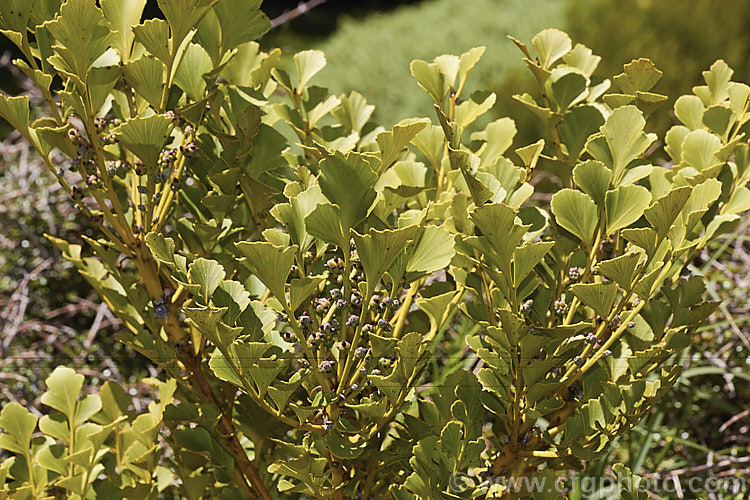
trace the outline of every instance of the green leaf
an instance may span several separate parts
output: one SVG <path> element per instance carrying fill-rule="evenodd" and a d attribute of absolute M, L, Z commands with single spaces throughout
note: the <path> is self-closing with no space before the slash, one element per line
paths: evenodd
<path fill-rule="evenodd" d="M 362 438 L 357 435 L 353 436 L 345 436 L 334 429 L 326 435 L 326 443 L 333 456 L 343 460 L 353 460 L 359 457 L 364 451 L 367 445 L 367 440 Z"/>
<path fill-rule="evenodd" d="M 626 229 L 622 230 L 621 234 L 626 240 L 639 247 L 644 249 L 649 256 L 653 256 L 657 248 L 658 240 L 658 234 L 653 228 L 635 228 L 633 229 Z"/>
<path fill-rule="evenodd" d="M 261 0 L 222 0 L 213 8 L 218 20 L 220 30 L 222 54 L 243 44 L 257 39 L 271 29 L 271 23 L 267 16 L 260 10 Z"/>
<path fill-rule="evenodd" d="M 219 286 L 213 293 L 212 298 L 215 305 L 228 308 L 225 320 L 228 324 L 233 324 L 239 315 L 244 312 L 251 303 L 250 292 L 246 289 L 242 283 L 231 280 L 226 280 L 221 282 Z"/>
<path fill-rule="evenodd" d="M 207 305 L 209 300 L 216 289 L 226 276 L 224 269 L 219 263 L 213 260 L 208 260 L 203 258 L 199 258 L 192 262 L 189 267 L 188 276 L 192 283 L 200 285 L 200 293 L 203 300 L 203 303 Z"/>
<path fill-rule="evenodd" d="M 678 126 L 674 126 L 669 129 L 665 136 L 665 144 L 666 142 L 665 150 L 676 164 L 682 162 L 682 144 L 685 137 L 691 132 L 688 128 L 679 124 Z"/>
<path fill-rule="evenodd" d="M 596 69 L 601 59 L 601 57 L 594 55 L 591 49 L 579 43 L 572 49 L 572 50 L 563 56 L 564 62 L 568 65 L 579 69 L 588 77 L 590 77 Z"/>
<path fill-rule="evenodd" d="M 170 26 L 172 31 L 172 39 L 175 46 L 179 46 L 191 30 L 195 28 L 206 13 L 218 0 L 158 0 L 157 2 L 160 9 Z"/>
<path fill-rule="evenodd" d="M 595 160 L 589 160 L 576 166 L 573 171 L 573 178 L 576 185 L 592 198 L 599 207 L 603 207 L 606 194 L 610 187 L 612 179 L 612 171 L 607 168 L 604 164 Z"/>
<path fill-rule="evenodd" d="M 451 291 L 442 294 L 427 298 L 420 297 L 416 301 L 418 308 L 425 312 L 429 319 L 432 331 L 437 331 L 442 325 L 443 320 L 446 318 L 449 311 L 450 302 L 455 298 L 457 292 Z"/>
<path fill-rule="evenodd" d="M 412 144 L 425 156 L 427 160 L 435 169 L 439 168 L 444 147 L 445 137 L 441 127 L 436 125 L 432 125 L 427 127 L 418 133 L 412 140 Z M 515 126 L 513 126 L 514 132 L 515 134 Z M 512 124 L 512 120 L 508 119 Z M 487 128 L 489 129 L 491 123 Z"/>
<path fill-rule="evenodd" d="M 515 222 L 516 212 L 509 206 L 498 203 L 484 205 L 474 210 L 471 217 L 476 226 L 481 232 L 482 236 L 489 244 L 486 257 L 494 262 L 505 275 L 510 279 L 512 254 L 521 241 L 529 226 L 520 225 Z"/>
<path fill-rule="evenodd" d="M 27 29 L 29 20 L 31 14 L 31 10 L 28 0 L 2 0 L 0 3 L 0 29 L 17 33 L 21 33 L 25 34 Z"/>
<path fill-rule="evenodd" d="M 152 115 L 147 117 L 138 117 L 130 119 L 118 127 L 114 132 L 123 146 L 141 159 L 146 166 L 152 168 L 156 166 L 161 151 L 169 139 L 173 126 L 172 120 L 164 115 Z"/>
<path fill-rule="evenodd" d="M 643 165 L 638 165 L 631 168 L 627 169 L 625 174 L 620 181 L 621 185 L 631 185 L 648 176 L 654 171 L 654 166 L 649 164 Z"/>
<path fill-rule="evenodd" d="M 735 214 L 730 214 L 722 214 L 715 216 L 707 226 L 702 239 L 708 241 L 718 236 L 728 233 L 736 228 L 740 220 L 739 216 Z"/>
<path fill-rule="evenodd" d="M 461 422 L 455 421 L 450 421 L 442 428 L 440 442 L 441 448 L 447 457 L 453 457 L 454 459 L 460 455 L 461 450 L 464 438 Z"/>
<path fill-rule="evenodd" d="M 82 425 L 90 418 L 101 410 L 102 405 L 100 397 L 95 394 L 90 394 L 83 397 L 79 402 L 75 420 L 73 423 L 74 428 Z"/>
<path fill-rule="evenodd" d="M 409 259 L 406 266 L 406 271 L 414 275 L 421 275 L 430 274 L 436 271 L 447 267 L 455 254 L 454 245 L 454 237 L 445 228 L 438 226 L 427 226 L 424 230 L 417 244 L 410 253 Z"/>
<path fill-rule="evenodd" d="M 139 23 L 147 0 L 101 0 L 100 4 L 111 30 L 113 31 L 112 43 L 119 53 L 122 62 L 127 63 L 130 58 L 131 50 L 134 38 L 133 32 L 131 28 Z"/>
<path fill-rule="evenodd" d="M 307 299 L 314 293 L 317 292 L 321 284 L 325 282 L 325 276 L 315 276 L 313 277 L 305 277 L 301 279 L 292 279 L 290 285 L 290 310 L 294 311 Z"/>
<path fill-rule="evenodd" d="M 472 171 L 470 164 L 473 159 L 477 160 L 476 156 L 472 155 L 466 151 L 453 149 L 449 147 L 449 157 L 451 169 L 455 171 L 460 171 L 466 185 L 476 206 L 481 206 L 487 201 L 493 198 L 494 194 L 488 187 L 483 184 Z"/>
<path fill-rule="evenodd" d="M 48 390 L 42 395 L 41 400 L 42 403 L 61 412 L 71 423 L 75 422 L 75 418 L 78 396 L 82 388 L 84 380 L 84 375 L 76 374 L 73 369 L 62 366 L 58 366 L 45 381 Z"/>
<path fill-rule="evenodd" d="M 297 53 L 293 56 L 297 73 L 297 78 L 296 89 L 299 94 L 305 88 L 310 79 L 326 66 L 326 59 L 324 53 L 318 50 L 306 50 Z"/>
<path fill-rule="evenodd" d="M 52 21 L 48 21 L 43 25 L 52 35 L 58 44 L 54 47 L 56 53 L 64 62 L 67 71 L 77 76 L 83 81 L 85 81 L 88 70 L 96 59 L 106 51 L 110 44 L 111 34 L 103 13 L 96 5 L 96 3 L 89 0 L 67 0 L 61 7 L 59 15 Z"/>
<path fill-rule="evenodd" d="M 259 359 L 256 364 L 248 368 L 248 372 L 255 383 L 259 394 L 261 398 L 265 395 L 269 387 L 273 382 L 284 367 L 284 364 L 277 359 Z"/>
<path fill-rule="evenodd" d="M 271 215 L 284 225 L 288 232 L 292 243 L 298 245 L 301 252 L 305 251 L 312 245 L 313 240 L 306 230 L 305 221 L 306 217 L 316 208 L 325 201 L 319 186 L 313 185 L 295 196 L 289 197 L 289 203 L 279 204 L 275 205 L 271 210 Z"/>
<path fill-rule="evenodd" d="M 722 143 L 719 137 L 703 129 L 691 131 L 684 139 L 682 145 L 682 160 L 699 171 L 704 170 L 721 162 L 715 154 L 722 148 Z"/>
<path fill-rule="evenodd" d="M 720 103 L 728 98 L 728 89 L 731 78 L 733 74 L 733 70 L 721 58 L 712 64 L 708 71 L 703 71 L 702 74 L 707 84 L 708 93 L 704 92 L 705 87 L 694 87 L 693 91 L 703 99 L 707 106 Z"/>
<path fill-rule="evenodd" d="M 616 258 L 600 262 L 597 267 L 600 273 L 608 279 L 617 283 L 625 290 L 630 290 L 639 271 L 638 266 L 642 258 L 642 253 L 629 252 Z"/>
<path fill-rule="evenodd" d="M 542 120 L 547 121 L 551 120 L 554 114 L 552 110 L 548 108 L 540 106 L 529 93 L 525 93 L 520 95 L 514 95 L 513 98 L 525 106 Z"/>
<path fill-rule="evenodd" d="M 567 188 L 560 191 L 553 196 L 551 200 L 551 208 L 556 220 L 559 225 L 580 239 L 589 249 L 593 243 L 594 235 L 599 219 L 596 205 L 592 198 L 586 194 Z"/>
<path fill-rule="evenodd" d="M 445 83 L 441 72 L 436 63 L 428 63 L 422 60 L 414 60 L 410 65 L 411 74 L 417 79 L 419 85 L 424 89 L 437 105 L 442 105 L 448 91 L 448 87 Z"/>
<path fill-rule="evenodd" d="M 621 179 L 627 165 L 644 154 L 652 142 L 643 131 L 645 120 L 640 110 L 634 106 L 624 106 L 614 110 L 600 129 L 607 143 L 613 159 L 613 171 L 615 183 Z"/>
<path fill-rule="evenodd" d="M 651 194 L 647 189 L 641 186 L 629 185 L 631 186 L 621 186 L 616 189 L 607 192 L 605 201 L 606 211 L 606 233 L 610 235 L 621 229 L 626 227 L 635 222 L 641 217 L 651 201 Z"/>
<path fill-rule="evenodd" d="M 29 453 L 31 438 L 37 426 L 38 418 L 21 405 L 14 402 L 5 405 L 0 413 L 0 427 L 4 431 L 0 436 L 0 448 L 22 455 Z"/>
<path fill-rule="evenodd" d="M 127 81 L 137 94 L 144 98 L 149 104 L 155 108 L 160 107 L 162 91 L 165 79 L 165 68 L 161 61 L 154 57 L 145 55 L 124 65 L 123 72 Z"/>
<path fill-rule="evenodd" d="M 29 100 L 28 96 L 11 97 L 7 97 L 0 92 L 0 114 L 13 128 L 17 130 L 28 139 L 29 135 Z"/>
<path fill-rule="evenodd" d="M 115 86 L 121 75 L 121 68 L 118 66 L 105 66 L 103 67 L 92 67 L 89 71 L 87 83 L 87 89 L 92 110 L 98 114 L 102 106 L 109 96 Z"/>
<path fill-rule="evenodd" d="M 573 159 L 579 158 L 590 136 L 598 131 L 605 121 L 604 117 L 599 109 L 592 105 L 581 105 L 569 110 L 568 110 L 559 126 L 561 137 L 567 148 L 569 157 Z"/>
<path fill-rule="evenodd" d="M 203 96 L 206 86 L 206 82 L 202 76 L 214 69 L 209 55 L 203 47 L 194 43 L 189 43 L 185 51 L 178 67 L 174 75 L 174 81 L 192 100 L 199 101 Z"/>
<path fill-rule="evenodd" d="M 705 110 L 705 107 L 698 96 L 691 95 L 684 95 L 677 99 L 674 106 L 675 114 L 680 121 L 681 122 L 692 131 L 703 128 L 702 118 Z"/>
<path fill-rule="evenodd" d="M 456 106 L 454 116 L 454 120 L 461 129 L 465 129 L 493 107 L 496 101 L 497 97 L 495 93 L 491 93 L 487 95 L 481 92 L 477 92 L 468 99 Z"/>
<path fill-rule="evenodd" d="M 43 433 L 53 438 L 57 439 L 66 445 L 69 445 L 70 437 L 70 428 L 65 416 L 60 413 L 51 413 L 53 414 L 43 416 L 39 421 L 39 430 Z"/>
<path fill-rule="evenodd" d="M 690 197 L 692 190 L 690 187 L 685 186 L 674 189 L 664 196 L 658 199 L 652 206 L 645 210 L 645 215 L 647 219 L 652 225 L 656 229 L 659 239 L 663 238 L 668 232 Z"/>
<path fill-rule="evenodd" d="M 469 75 L 484 54 L 486 47 L 482 46 L 478 46 L 468 50 L 459 57 L 459 63 L 457 73 L 458 81 L 456 87 L 458 89 L 463 89 L 466 81 Z"/>
<path fill-rule="evenodd" d="M 339 207 L 341 224 L 345 232 L 359 224 L 367 215 L 377 195 L 373 187 L 377 178 L 369 163 L 362 155 L 352 152 L 346 154 L 336 151 L 333 156 L 327 157 L 320 162 L 320 174 L 319 181 L 321 189 L 326 198 Z"/>
<path fill-rule="evenodd" d="M 388 409 L 388 401 L 386 398 L 382 398 L 374 402 L 358 404 L 346 404 L 346 407 L 352 409 L 373 420 L 383 418 Z M 368 399 L 363 398 L 363 401 L 367 401 Z"/>
<path fill-rule="evenodd" d="M 576 68 L 562 67 L 553 69 L 545 85 L 545 87 L 552 101 L 556 106 L 556 111 L 561 114 L 564 114 L 568 108 L 584 100 L 588 93 L 588 80 L 586 76 Z"/>
<path fill-rule="evenodd" d="M 634 95 L 638 92 L 646 92 L 652 89 L 660 79 L 663 73 L 657 69 L 651 60 L 643 58 L 633 60 L 624 66 L 624 72 L 612 78 L 624 93 Z"/>
<path fill-rule="evenodd" d="M 120 384 L 112 381 L 106 381 L 103 385 L 99 394 L 102 402 L 102 415 L 106 417 L 109 422 L 114 422 L 121 416 L 126 414 L 131 403 L 131 397 L 125 391 Z"/>
<path fill-rule="evenodd" d="M 514 259 L 513 280 L 516 285 L 520 284 L 531 271 L 549 251 L 556 244 L 553 242 L 538 242 L 524 245 L 516 249 L 514 253 Z"/>
<path fill-rule="evenodd" d="M 739 186 L 734 191 L 730 199 L 723 208 L 723 211 L 727 214 L 743 214 L 750 209 L 750 190 L 744 186 Z"/>
<path fill-rule="evenodd" d="M 170 49 L 169 26 L 167 22 L 161 19 L 150 19 L 139 25 L 133 26 L 132 30 L 134 34 L 135 39 L 145 47 L 149 53 L 155 56 L 165 64 L 169 64 L 171 60 Z"/>
<path fill-rule="evenodd" d="M 385 131 L 377 134 L 376 141 L 380 149 L 381 163 L 380 169 L 383 170 L 392 164 L 415 136 L 426 127 L 430 124 L 429 120 L 421 119 L 408 119 L 400 122 L 393 127 L 392 131 Z"/>
<path fill-rule="evenodd" d="M 702 121 L 709 129 L 712 132 L 718 136 L 725 139 L 729 132 L 731 127 L 734 123 L 735 116 L 734 112 L 730 107 L 723 105 L 714 105 L 707 108 L 703 114 Z"/>
<path fill-rule="evenodd" d="M 543 150 L 545 142 L 542 138 L 536 142 L 527 146 L 515 150 L 516 153 L 520 158 L 526 168 L 530 171 L 534 169 Z"/>
<path fill-rule="evenodd" d="M 145 242 L 155 258 L 160 262 L 171 265 L 174 265 L 175 245 L 173 238 L 167 238 L 161 233 L 149 232 L 145 238 Z"/>
<path fill-rule="evenodd" d="M 398 345 L 397 349 L 399 362 L 398 368 L 402 369 L 408 382 L 414 374 L 421 356 L 427 346 L 423 341 L 423 337 L 421 333 L 415 332 L 410 332 L 398 341 Z"/>
<path fill-rule="evenodd" d="M 532 40 L 532 44 L 538 55 L 542 68 L 548 68 L 565 54 L 572 50 L 572 43 L 570 37 L 565 33 L 557 29 L 551 28 L 542 31 L 535 36 Z"/>
<path fill-rule="evenodd" d="M 375 106 L 367 103 L 366 98 L 356 91 L 352 91 L 348 96 L 342 96 L 338 107 L 332 111 L 333 116 L 350 132 L 355 132 L 361 135 L 363 127 L 367 124 L 375 109 Z"/>
<path fill-rule="evenodd" d="M 187 319 L 187 323 L 193 327 L 212 343 L 224 350 L 231 344 L 242 331 L 242 328 L 231 328 L 221 323 L 221 319 L 227 313 L 228 307 L 217 308 L 211 307 L 186 307 L 182 309 Z"/>
<path fill-rule="evenodd" d="M 266 242 L 239 242 L 236 247 L 245 258 L 242 263 L 250 269 L 271 292 L 276 298 L 284 303 L 286 302 L 285 283 L 292 266 L 297 247 L 291 246 L 286 248 L 273 245 Z"/>
<path fill-rule="evenodd" d="M 406 248 L 416 235 L 418 226 L 410 226 L 402 229 L 377 231 L 371 228 L 367 235 L 361 235 L 355 232 L 354 236 L 357 252 L 366 276 L 368 289 L 367 298 L 372 294 L 381 277 L 394 261 Z"/>
<path fill-rule="evenodd" d="M 350 230 L 347 227 L 346 234 L 342 228 L 340 211 L 337 205 L 333 205 L 329 203 L 321 203 L 316 206 L 304 220 L 307 233 L 314 237 L 319 238 L 328 243 L 334 244 L 340 248 L 347 248 L 349 241 L 349 234 Z"/>
<path fill-rule="evenodd" d="M 611 283 L 601 283 L 575 284 L 571 286 L 571 292 L 580 299 L 582 303 L 591 308 L 602 318 L 607 318 L 616 297 L 618 288 L 617 284 Z"/>
<path fill-rule="evenodd" d="M 488 124 L 483 131 L 475 132 L 471 134 L 471 139 L 485 141 L 485 144 L 478 152 L 481 159 L 480 167 L 494 164 L 501 155 L 506 152 L 513 142 L 513 139 L 517 131 L 513 120 L 506 117 L 494 121 Z M 442 148 L 442 135 L 440 144 L 435 159 L 439 158 L 440 152 Z M 424 136 L 424 133 L 419 134 Z"/>

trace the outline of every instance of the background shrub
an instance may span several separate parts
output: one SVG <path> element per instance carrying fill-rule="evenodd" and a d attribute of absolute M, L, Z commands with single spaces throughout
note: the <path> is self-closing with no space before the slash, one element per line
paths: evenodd
<path fill-rule="evenodd" d="M 321 75 L 320 85 L 330 88 L 332 93 L 343 93 L 356 90 L 366 96 L 376 107 L 376 117 L 379 122 L 389 124 L 408 117 L 425 115 L 431 106 L 429 99 L 417 85 L 409 71 L 409 64 L 414 59 L 432 60 L 437 55 L 447 53 L 461 53 L 475 46 L 483 45 L 487 47 L 483 60 L 472 75 L 469 90 L 492 88 L 514 71 L 525 67 L 518 57 L 517 50 L 506 36 L 511 34 L 518 39 L 529 39 L 540 30 L 549 27 L 563 27 L 565 2 L 560 0 L 469 0 L 458 5 L 453 0 L 434 0 L 402 8 L 386 14 L 374 14 L 364 19 L 345 18 L 336 33 L 317 47 L 325 52 L 328 60 L 327 72 Z M 511 98 L 507 93 L 499 94 L 499 101 Z M 429 29 L 414 29 L 418 26 Z"/>

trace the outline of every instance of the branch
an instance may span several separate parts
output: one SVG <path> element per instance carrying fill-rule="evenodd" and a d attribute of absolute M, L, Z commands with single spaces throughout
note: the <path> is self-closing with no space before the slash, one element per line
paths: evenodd
<path fill-rule="evenodd" d="M 300 2 L 296 8 L 285 12 L 277 17 L 271 20 L 272 28 L 273 29 L 288 23 L 300 16 L 305 14 L 316 7 L 327 2 L 327 0 L 309 0 L 305 2 Z"/>

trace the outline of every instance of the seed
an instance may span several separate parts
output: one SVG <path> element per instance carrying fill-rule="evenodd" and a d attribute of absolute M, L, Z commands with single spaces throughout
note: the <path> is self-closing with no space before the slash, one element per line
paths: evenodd
<path fill-rule="evenodd" d="M 307 312 L 303 312 L 298 318 L 298 321 L 304 326 L 309 326 L 312 322 L 311 318 L 310 317 Z"/>
<path fill-rule="evenodd" d="M 554 302 L 554 309 L 556 313 L 556 314 L 561 315 L 567 312 L 568 310 L 568 306 L 564 299 L 559 299 Z"/>
<path fill-rule="evenodd" d="M 154 307 L 154 317 L 157 319 L 166 319 L 168 315 L 168 311 L 166 307 L 163 302 L 163 301 L 154 299 L 152 303 Z"/>
<path fill-rule="evenodd" d="M 323 373 L 330 373 L 335 365 L 335 361 L 331 360 L 325 360 L 320 363 L 319 367 L 319 371 Z"/>
<path fill-rule="evenodd" d="M 336 344 L 337 349 L 341 351 L 347 351 L 351 346 L 349 342 L 347 341 L 342 341 Z"/>
<path fill-rule="evenodd" d="M 576 282 L 580 280 L 581 276 L 581 272 L 580 268 L 576 267 L 570 267 L 568 271 L 568 275 L 571 281 L 572 281 Z"/>
<path fill-rule="evenodd" d="M 367 355 L 368 351 L 368 349 L 364 347 L 358 347 L 355 351 L 354 353 L 355 357 L 359 359 L 363 358 Z"/>

